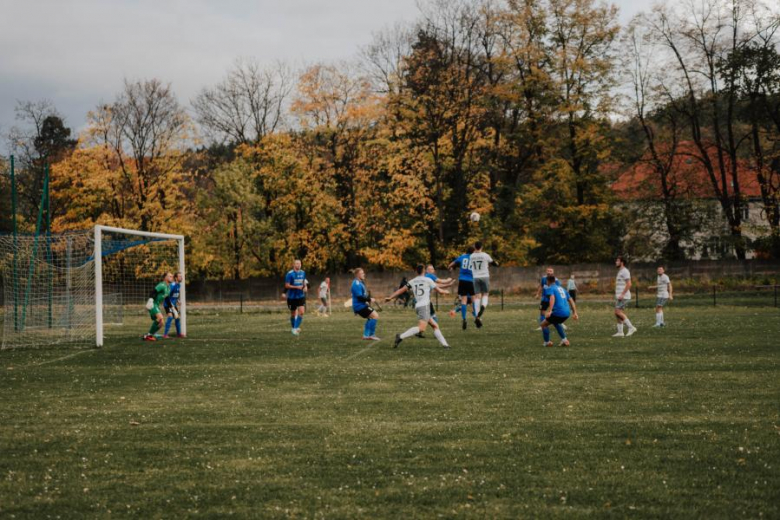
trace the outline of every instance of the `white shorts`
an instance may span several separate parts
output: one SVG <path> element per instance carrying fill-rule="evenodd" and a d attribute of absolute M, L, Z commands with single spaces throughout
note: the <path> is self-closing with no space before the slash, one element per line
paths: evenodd
<path fill-rule="evenodd" d="M 425 305 L 423 306 L 419 306 L 415 308 L 419 321 L 423 321 L 428 322 L 431 318 L 430 305 Z"/>
<path fill-rule="evenodd" d="M 474 294 L 489 294 L 489 278 L 474 278 Z"/>

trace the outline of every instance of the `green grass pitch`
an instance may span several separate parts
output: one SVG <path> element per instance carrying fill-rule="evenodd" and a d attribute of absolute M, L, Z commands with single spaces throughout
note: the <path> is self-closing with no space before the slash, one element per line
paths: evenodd
<path fill-rule="evenodd" d="M 188 339 L 145 344 L 138 340 L 148 322 L 111 329 L 106 348 L 0 351 L 0 518 L 138 517 L 143 518 L 227 517 L 302 518 L 579 518 L 589 517 L 725 518 L 780 517 L 780 316 L 776 308 L 670 308 L 666 330 L 652 330 L 653 310 L 628 310 L 639 331 L 633 338 L 613 339 L 613 318 L 607 304 L 583 304 L 580 323 L 570 325 L 571 348 L 543 348 L 533 308 L 486 312 L 484 329 L 461 331 L 459 320 L 442 316 L 443 330 L 453 349 L 445 352 L 432 337 L 406 340 L 397 351 L 391 348 L 394 335 L 415 324 L 413 311 L 388 311 L 381 315 L 378 333 L 384 340 L 373 345 L 360 340 L 364 320 L 343 312 L 326 319 L 307 315 L 300 338 L 292 337 L 285 314 L 192 314 Z"/>

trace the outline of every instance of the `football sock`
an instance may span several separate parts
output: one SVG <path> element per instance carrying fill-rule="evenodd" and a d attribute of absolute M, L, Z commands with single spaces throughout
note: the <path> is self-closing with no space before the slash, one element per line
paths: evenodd
<path fill-rule="evenodd" d="M 291 316 L 290 319 L 291 326 L 293 329 L 295 328 L 296 318 L 298 316 Z"/>
<path fill-rule="evenodd" d="M 545 318 L 544 314 L 540 314 L 539 317 L 538 322 L 541 324 L 544 320 Z"/>
<path fill-rule="evenodd" d="M 663 324 L 664 323 L 664 319 L 663 312 L 657 312 L 656 315 L 656 324 L 659 325 Z"/>
<path fill-rule="evenodd" d="M 477 309 L 474 303 L 472 301 L 472 313 L 475 318 L 477 315 Z"/>
<path fill-rule="evenodd" d="M 466 320 L 467 313 L 468 309 L 466 304 L 461 304 L 460 306 L 460 310 L 462 317 L 463 320 Z"/>
<path fill-rule="evenodd" d="M 420 331 L 419 327 L 412 327 L 405 332 L 400 335 L 401 339 L 406 339 L 415 335 L 420 332 Z"/>
<path fill-rule="evenodd" d="M 617 332 L 619 333 L 623 333 L 624 331 L 624 327 L 622 322 L 617 324 Z"/>
<path fill-rule="evenodd" d="M 479 314 L 480 306 L 481 302 L 480 299 L 475 299 L 474 302 L 474 309 L 475 315 L 478 315 Z"/>
<path fill-rule="evenodd" d="M 176 329 L 177 335 L 181 335 L 180 319 L 178 318 L 176 319 L 175 320 L 175 327 Z"/>
<path fill-rule="evenodd" d="M 367 320 L 364 325 L 363 337 L 370 337 L 371 335 L 371 330 L 370 321 L 372 320 Z"/>
<path fill-rule="evenodd" d="M 555 328 L 558 334 L 562 340 L 566 339 L 565 329 L 564 331 L 562 324 L 554 324 Z"/>
<path fill-rule="evenodd" d="M 168 316 L 166 320 L 164 332 L 165 335 L 168 335 L 170 329 L 171 323 L 172 323 L 174 319 L 172 316 Z"/>
<path fill-rule="evenodd" d="M 153 335 L 159 330 L 159 326 L 157 322 L 158 321 L 154 321 L 151 326 L 149 330 L 149 335 Z"/>
<path fill-rule="evenodd" d="M 483 295 L 482 297 L 482 301 L 481 303 L 483 307 L 487 307 L 488 305 L 488 295 Z"/>
<path fill-rule="evenodd" d="M 375 336 L 376 332 L 377 320 L 375 319 L 370 319 L 369 321 L 368 319 L 369 332 L 369 336 Z"/>
<path fill-rule="evenodd" d="M 440 330 L 440 329 L 436 328 L 435 330 L 434 328 L 434 335 L 438 341 L 442 344 L 442 346 L 448 347 L 449 346 L 446 341 L 446 340 Z"/>
<path fill-rule="evenodd" d="M 624 321 L 624 324 L 628 326 L 628 328 L 632 328 L 633 326 L 628 318 L 627 317 Z"/>
<path fill-rule="evenodd" d="M 545 343 L 549 342 L 550 340 L 550 332 L 549 327 L 543 327 L 542 330 L 543 338 Z"/>
<path fill-rule="evenodd" d="M 300 328 L 303 318 L 303 316 L 298 315 L 294 320 L 294 328 Z"/>

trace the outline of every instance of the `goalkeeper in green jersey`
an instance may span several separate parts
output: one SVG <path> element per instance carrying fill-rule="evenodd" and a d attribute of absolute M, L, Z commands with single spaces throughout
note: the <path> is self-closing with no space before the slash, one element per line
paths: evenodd
<path fill-rule="evenodd" d="M 164 319 L 162 311 L 163 303 L 170 293 L 170 285 L 173 279 L 173 274 L 170 272 L 166 272 L 163 281 L 156 285 L 150 294 L 149 300 L 147 302 L 146 307 L 149 312 L 152 322 L 149 332 L 142 338 L 146 341 L 156 341 L 155 333 L 159 330 L 163 328 L 164 323 Z"/>

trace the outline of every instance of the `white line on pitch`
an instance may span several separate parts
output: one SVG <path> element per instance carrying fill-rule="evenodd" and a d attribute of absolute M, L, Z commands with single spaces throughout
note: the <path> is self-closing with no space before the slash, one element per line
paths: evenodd
<path fill-rule="evenodd" d="M 53 363 L 67 359 L 72 358 L 85 353 L 94 352 L 100 349 L 85 349 L 62 357 L 37 363 L 33 363 L 21 366 L 21 368 L 24 368 L 43 365 Z"/>

